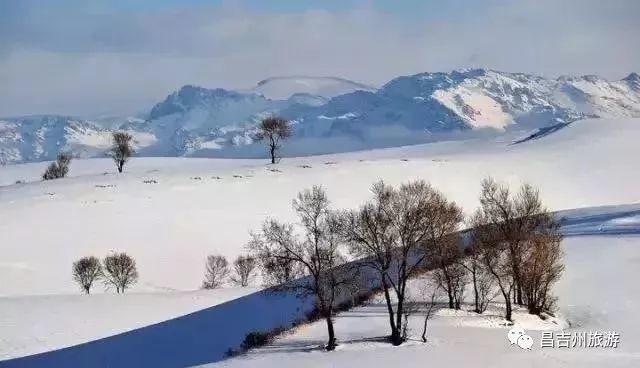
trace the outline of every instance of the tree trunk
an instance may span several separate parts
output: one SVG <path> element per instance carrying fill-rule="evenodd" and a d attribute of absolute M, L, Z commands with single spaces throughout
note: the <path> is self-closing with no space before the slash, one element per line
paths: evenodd
<path fill-rule="evenodd" d="M 382 282 L 385 299 L 387 305 L 387 309 L 388 313 L 390 326 L 391 330 L 391 340 L 394 341 L 399 335 L 398 328 L 396 328 L 394 317 L 394 313 L 392 305 L 389 291 L 389 287 L 387 283 L 384 274 L 382 277 Z"/>
<path fill-rule="evenodd" d="M 117 165 L 118 172 L 121 173 L 123 172 L 124 161 L 120 160 Z"/>
<path fill-rule="evenodd" d="M 397 332 L 394 339 L 392 335 L 392 344 L 395 346 L 401 345 L 403 341 L 402 332 L 402 321 L 403 313 L 402 315 L 403 309 L 403 302 L 399 299 L 396 314 L 396 324 Z"/>
<path fill-rule="evenodd" d="M 473 310 L 477 313 L 481 313 L 479 303 L 479 298 L 477 284 L 477 279 L 476 272 L 473 272 L 472 275 L 474 292 L 474 296 L 475 310 Z"/>
<path fill-rule="evenodd" d="M 423 342 L 426 343 L 427 341 L 426 335 L 427 329 L 427 324 L 429 316 L 427 315 L 426 315 L 424 320 L 423 329 L 421 337 Z"/>
<path fill-rule="evenodd" d="M 506 313 L 505 317 L 507 321 L 512 321 L 512 306 L 509 298 L 508 296 L 504 299 L 507 301 L 506 304 Z"/>
<path fill-rule="evenodd" d="M 404 294 L 405 286 L 400 284 L 397 293 L 397 298 L 398 300 L 396 314 L 396 329 L 397 331 L 394 337 L 392 334 L 392 344 L 395 346 L 401 345 L 404 340 L 402 332 L 403 325 L 402 322 L 404 307 L 404 300 L 405 292 Z"/>
<path fill-rule="evenodd" d="M 519 282 L 517 284 L 517 304 L 522 305 L 524 305 L 523 301 L 522 290 L 522 289 Z"/>
<path fill-rule="evenodd" d="M 336 341 L 334 327 L 333 321 L 331 317 L 331 311 L 328 311 L 329 315 L 325 318 L 326 320 L 328 332 L 328 342 L 326 346 L 326 351 L 331 351 L 335 349 L 336 345 Z"/>
<path fill-rule="evenodd" d="M 271 159 L 271 163 L 274 164 L 275 164 L 275 147 L 273 146 L 271 146 L 270 151 Z"/>

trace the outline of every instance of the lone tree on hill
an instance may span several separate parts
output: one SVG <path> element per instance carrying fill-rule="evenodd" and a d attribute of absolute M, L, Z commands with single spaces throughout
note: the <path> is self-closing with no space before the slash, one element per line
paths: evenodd
<path fill-rule="evenodd" d="M 112 146 L 108 152 L 108 155 L 112 157 L 112 158 L 116 164 L 119 173 L 122 173 L 125 164 L 134 153 L 135 153 L 133 148 L 131 142 L 133 138 L 131 134 L 124 132 L 114 132 L 112 135 Z"/>
<path fill-rule="evenodd" d="M 290 122 L 284 118 L 276 117 L 269 117 L 262 120 L 259 126 L 259 130 L 255 137 L 258 141 L 267 141 L 267 146 L 268 146 L 272 164 L 276 164 L 277 151 L 281 148 L 282 142 L 292 136 L 292 130 Z"/>
<path fill-rule="evenodd" d="M 93 256 L 84 257 L 73 263 L 72 274 L 73 274 L 73 278 L 80 286 L 83 291 L 87 294 L 89 294 L 94 281 L 101 277 L 102 269 L 99 259 Z"/>

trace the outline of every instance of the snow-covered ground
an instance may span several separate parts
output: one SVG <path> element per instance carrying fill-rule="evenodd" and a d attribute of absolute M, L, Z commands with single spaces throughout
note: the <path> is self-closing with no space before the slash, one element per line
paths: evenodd
<path fill-rule="evenodd" d="M 46 163 L 0 167 L 0 272 L 0 357 L 9 358 L 76 344 L 165 320 L 228 300 L 250 290 L 193 291 L 201 285 L 205 256 L 216 252 L 232 258 L 244 252 L 249 232 L 269 216 L 292 221 L 291 200 L 297 192 L 314 184 L 323 184 L 336 208 L 354 207 L 367 198 L 371 183 L 381 178 L 392 184 L 423 177 L 464 207 L 467 214 L 476 207 L 480 180 L 488 175 L 515 186 L 525 180 L 541 188 L 544 201 L 554 210 L 639 203 L 637 159 L 640 155 L 640 119 L 579 121 L 541 139 L 513 145 L 510 139 L 499 141 L 468 140 L 343 154 L 287 159 L 274 167 L 257 160 L 133 158 L 124 175 L 115 174 L 112 162 L 100 159 L 74 161 L 70 177 L 48 182 L 38 181 Z M 237 366 L 275 365 L 308 366 L 346 366 L 389 361 L 416 365 L 449 362 L 467 366 L 476 361 L 478 366 L 517 365 L 537 366 L 543 361 L 553 366 L 582 366 L 612 358 L 611 366 L 632 366 L 639 358 L 640 338 L 628 327 L 639 320 L 632 310 L 640 304 L 637 287 L 630 281 L 637 277 L 639 238 L 608 229 L 637 234 L 639 206 L 615 207 L 566 212 L 571 236 L 593 233 L 615 235 L 567 238 L 567 273 L 558 289 L 563 313 L 574 329 L 618 329 L 623 345 L 615 351 L 563 352 L 544 350 L 525 352 L 506 344 L 505 329 L 495 328 L 495 319 L 440 315 L 433 321 L 432 342 L 395 348 L 369 341 L 345 343 L 332 355 L 317 351 L 302 353 L 323 339 L 322 324 L 305 327 L 268 348 L 222 363 Z M 141 278 L 130 294 L 81 296 L 70 275 L 72 261 L 84 255 L 104 256 L 112 251 L 126 251 L 136 258 Z M 385 334 L 384 316 L 370 306 L 343 314 L 337 324 L 339 337 L 345 342 Z M 104 313 L 88 313 L 88 308 L 97 308 Z"/>
<path fill-rule="evenodd" d="M 326 326 L 321 322 L 303 327 L 265 347 L 251 351 L 247 354 L 212 365 L 223 367 L 377 367 L 401 366 L 406 367 L 442 366 L 461 367 L 636 367 L 640 365 L 640 334 L 637 329 L 638 323 L 637 309 L 640 304 L 640 288 L 636 281 L 638 276 L 640 236 L 619 237 L 611 236 L 568 237 L 564 242 L 566 253 L 566 273 L 557 289 L 560 300 L 560 314 L 572 325 L 568 327 L 560 321 L 543 321 L 524 312 L 515 313 L 514 320 L 535 340 L 531 352 L 510 344 L 506 337 L 509 328 L 500 324 L 499 310 L 489 310 L 482 317 L 470 312 L 453 313 L 447 309 L 441 309 L 428 324 L 428 343 L 420 342 L 423 319 L 421 315 L 414 315 L 410 321 L 411 334 L 409 342 L 398 348 L 379 340 L 388 333 L 388 323 L 383 304 L 374 303 L 340 314 L 336 319 L 336 332 L 341 344 L 335 352 L 326 352 L 319 348 L 326 340 Z M 616 348 L 542 348 L 540 343 L 542 330 L 570 333 L 615 331 L 620 334 L 620 345 Z"/>
<path fill-rule="evenodd" d="M 256 291 L 256 288 L 230 288 L 211 291 L 204 290 L 166 293 L 135 293 L 124 295 L 103 294 L 99 295 L 54 295 L 23 297 L 12 297 L 0 298 L 0 324 L 2 332 L 0 336 L 0 360 L 17 356 L 29 355 L 102 338 L 156 323 L 217 305 Z"/>
<path fill-rule="evenodd" d="M 13 281 L 0 283 L 0 295 L 73 294 L 79 292 L 69 276 L 73 260 L 85 255 L 105 256 L 112 251 L 126 251 L 136 258 L 141 276 L 135 291 L 193 290 L 201 285 L 205 256 L 214 252 L 233 257 L 244 252 L 249 232 L 270 216 L 292 221 L 291 200 L 298 191 L 316 184 L 323 184 L 337 209 L 356 206 L 368 197 L 371 184 L 381 178 L 395 185 L 413 178 L 425 178 L 461 205 L 468 213 L 476 207 L 480 180 L 489 175 L 514 185 L 527 180 L 541 189 L 544 201 L 554 210 L 640 202 L 636 159 L 640 152 L 636 139 L 640 134 L 640 119 L 580 121 L 543 139 L 512 145 L 506 142 L 464 141 L 286 160 L 274 167 L 255 160 L 234 160 L 134 158 L 124 175 L 115 174 L 112 162 L 102 159 L 73 162 L 70 178 L 46 182 L 36 181 L 47 163 L 0 167 L 0 183 L 6 184 L 25 179 L 28 183 L 0 187 L 0 231 L 3 235 L 0 265 L 0 279 Z"/>

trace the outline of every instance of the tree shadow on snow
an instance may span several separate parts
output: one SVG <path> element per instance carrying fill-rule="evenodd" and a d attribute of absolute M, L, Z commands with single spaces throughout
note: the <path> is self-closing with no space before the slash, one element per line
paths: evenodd
<path fill-rule="evenodd" d="M 0 361 L 0 367 L 113 367 L 183 367 L 215 362 L 222 360 L 228 350 L 239 347 L 248 332 L 257 331 L 270 331 L 282 326 L 290 327 L 293 321 L 303 318 L 313 307 L 312 300 L 299 298 L 292 292 L 283 292 L 272 293 L 261 291 L 183 316 L 120 334 L 57 350 L 4 361 Z"/>

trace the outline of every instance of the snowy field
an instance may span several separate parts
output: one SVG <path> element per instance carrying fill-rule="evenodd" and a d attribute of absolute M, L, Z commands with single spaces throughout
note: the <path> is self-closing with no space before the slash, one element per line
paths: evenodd
<path fill-rule="evenodd" d="M 640 366 L 640 336 L 631 326 L 640 324 L 635 311 L 640 304 L 638 288 L 631 280 L 638 278 L 640 207 L 630 205 L 640 202 L 638 162 L 640 130 L 640 119 L 580 121 L 543 138 L 514 145 L 510 141 L 462 141 L 323 156 L 288 159 L 273 167 L 262 160 L 241 160 L 133 158 L 124 175 L 117 175 L 111 161 L 98 159 L 73 162 L 70 177 L 50 182 L 38 181 L 46 163 L 0 167 L 0 255 L 0 359 L 27 355 L 89 341 L 166 320 L 226 301 L 254 290 L 195 291 L 201 284 L 206 254 L 218 253 L 232 258 L 244 252 L 249 230 L 256 229 L 267 216 L 293 221 L 290 203 L 297 192 L 314 184 L 323 184 L 336 208 L 355 207 L 368 197 L 370 184 L 380 178 L 394 185 L 417 177 L 426 179 L 470 212 L 477 206 L 480 180 L 489 175 L 515 186 L 526 180 L 540 188 L 544 202 L 554 210 L 578 209 L 566 213 L 570 220 L 564 228 L 571 237 L 566 239 L 567 271 L 558 288 L 562 314 L 574 330 L 618 330 L 623 344 L 617 350 L 565 351 L 538 349 L 527 353 L 509 345 L 498 318 L 452 315 L 440 311 L 431 328 L 432 340 L 425 345 L 414 341 L 398 348 L 365 339 L 386 334 L 384 313 L 374 304 L 342 314 L 337 323 L 338 337 L 344 342 L 334 354 L 316 351 L 324 332 L 322 324 L 309 325 L 277 341 L 274 345 L 219 364 L 226 366 L 343 366 L 402 363 L 407 366 L 457 363 L 461 366 L 582 366 Z M 84 255 L 104 256 L 113 251 L 125 251 L 136 258 L 141 279 L 129 294 L 82 296 L 71 278 L 71 262 Z M 532 330 L 551 327 L 535 323 L 524 326 Z M 539 332 L 532 332 L 535 341 L 539 342 Z M 585 209 L 613 205 L 617 207 Z"/>

